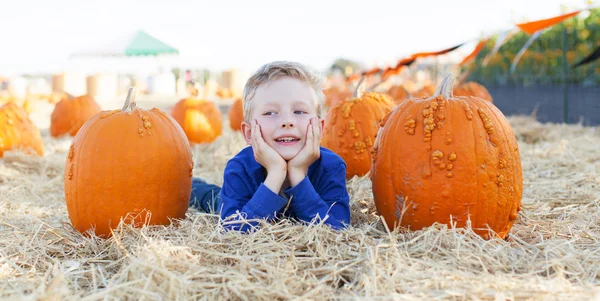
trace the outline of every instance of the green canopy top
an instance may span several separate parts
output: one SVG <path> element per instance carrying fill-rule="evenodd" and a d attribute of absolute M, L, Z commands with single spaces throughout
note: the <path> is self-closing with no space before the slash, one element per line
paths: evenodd
<path fill-rule="evenodd" d="M 121 36 L 112 41 L 106 41 L 97 45 L 91 46 L 87 49 L 77 51 L 71 54 L 71 57 L 103 57 L 124 56 L 128 57 L 135 56 L 148 56 L 171 55 L 179 55 L 179 50 L 159 40 L 143 31 L 137 31 L 137 32 Z"/>
<path fill-rule="evenodd" d="M 125 56 L 134 56 L 149 55 L 153 56 L 163 54 L 179 54 L 179 51 L 176 49 L 153 37 L 142 31 L 139 31 L 135 36 L 131 42 L 127 46 L 125 50 Z"/>

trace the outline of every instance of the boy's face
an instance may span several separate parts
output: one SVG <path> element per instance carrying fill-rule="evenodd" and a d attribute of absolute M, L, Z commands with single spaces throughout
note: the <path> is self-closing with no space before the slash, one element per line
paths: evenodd
<path fill-rule="evenodd" d="M 253 97 L 250 120 L 256 120 L 260 126 L 264 141 L 282 156 L 285 161 L 290 160 L 296 156 L 304 146 L 306 142 L 307 129 L 311 119 L 317 116 L 317 97 L 315 92 L 308 84 L 294 78 L 282 77 L 268 84 L 260 86 Z M 251 125 L 244 121 L 242 128 L 246 142 L 251 145 Z M 321 119 L 319 124 L 323 127 L 325 121 Z"/>

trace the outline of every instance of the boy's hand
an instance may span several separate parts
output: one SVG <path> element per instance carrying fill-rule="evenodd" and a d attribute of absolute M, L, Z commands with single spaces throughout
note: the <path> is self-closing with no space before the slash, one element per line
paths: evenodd
<path fill-rule="evenodd" d="M 271 147 L 264 141 L 260 127 L 257 121 L 254 120 L 251 133 L 252 145 L 255 160 L 267 169 L 267 177 L 264 182 L 265 186 L 277 194 L 278 194 L 282 184 L 285 180 L 287 171 L 287 165 L 285 160 Z"/>
<path fill-rule="evenodd" d="M 294 187 L 304 179 L 308 171 L 309 166 L 317 160 L 320 156 L 320 145 L 321 131 L 320 124 L 317 117 L 311 119 L 307 129 L 306 142 L 304 146 L 298 154 L 287 163 L 287 168 L 288 178 L 292 187 Z"/>

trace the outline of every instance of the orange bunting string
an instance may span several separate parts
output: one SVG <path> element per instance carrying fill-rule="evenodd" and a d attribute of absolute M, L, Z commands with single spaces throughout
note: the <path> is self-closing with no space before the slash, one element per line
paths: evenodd
<path fill-rule="evenodd" d="M 469 62 L 477 56 L 477 55 L 483 48 L 487 42 L 489 38 L 485 37 L 487 38 L 484 38 L 480 41 L 472 52 L 461 61 L 458 65 L 461 66 Z"/>
<path fill-rule="evenodd" d="M 464 45 L 464 43 L 462 43 L 460 44 L 440 51 L 434 52 L 426 52 L 416 53 L 410 56 L 410 57 L 415 59 L 418 58 L 422 57 L 433 56 L 442 55 L 450 52 Z"/>
<path fill-rule="evenodd" d="M 365 72 L 364 71 L 362 75 L 368 76 L 376 74 L 382 71 L 380 68 L 376 67 L 376 68 L 369 70 Z"/>
<path fill-rule="evenodd" d="M 413 63 L 415 62 L 416 58 L 410 57 L 409 58 L 405 58 L 400 60 L 396 65 L 396 68 L 399 68 L 403 66 L 409 66 Z"/>
<path fill-rule="evenodd" d="M 555 17 L 541 20 L 524 23 L 516 24 L 520 29 L 527 33 L 531 35 L 540 30 L 551 26 L 559 23 L 573 16 L 577 15 L 581 11 L 577 11 Z"/>

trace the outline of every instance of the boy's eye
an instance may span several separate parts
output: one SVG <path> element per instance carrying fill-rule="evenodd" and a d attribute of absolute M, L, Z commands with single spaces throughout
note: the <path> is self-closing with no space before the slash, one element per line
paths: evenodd
<path fill-rule="evenodd" d="M 296 110 L 295 109 L 294 114 L 307 114 L 307 112 L 305 111 L 300 110 Z"/>
<path fill-rule="evenodd" d="M 270 116 L 275 114 L 275 112 L 271 111 L 266 111 L 268 112 L 264 112 L 263 115 L 266 116 Z"/>

